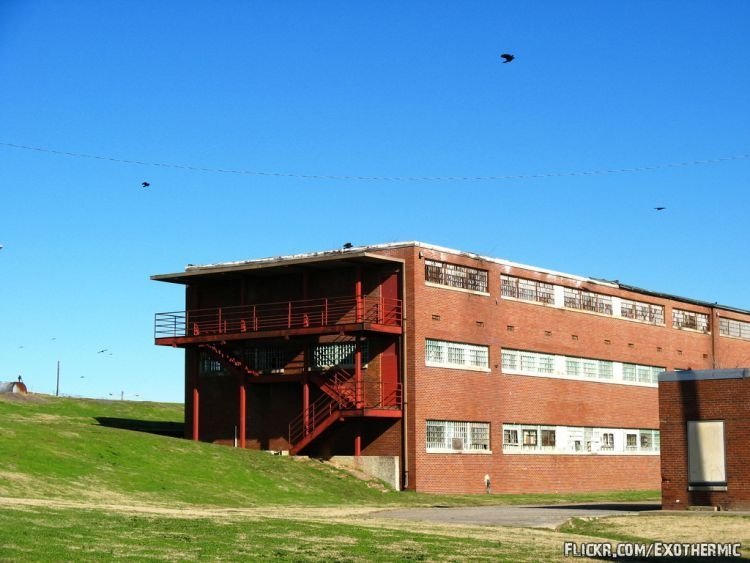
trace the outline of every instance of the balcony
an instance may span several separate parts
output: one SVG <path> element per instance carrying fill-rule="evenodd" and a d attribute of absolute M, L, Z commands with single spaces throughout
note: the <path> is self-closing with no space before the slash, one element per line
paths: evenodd
<path fill-rule="evenodd" d="M 160 313 L 155 314 L 154 336 L 156 344 L 176 346 L 188 344 L 282 336 L 316 334 L 334 334 L 340 332 L 372 331 L 398 334 L 402 333 L 402 300 L 377 297 L 363 297 L 359 298 L 346 296 L 300 300 Z"/>

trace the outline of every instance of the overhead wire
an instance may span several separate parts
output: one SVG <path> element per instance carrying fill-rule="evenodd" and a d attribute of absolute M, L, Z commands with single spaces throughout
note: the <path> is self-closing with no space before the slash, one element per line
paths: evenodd
<path fill-rule="evenodd" d="M 716 164 L 724 162 L 750 159 L 750 153 L 711 158 L 624 168 L 608 168 L 580 171 L 536 173 L 532 174 L 473 176 L 468 175 L 450 176 L 377 176 L 322 174 L 308 174 L 208 167 L 171 163 L 136 160 L 67 151 L 0 141 L 0 146 L 18 149 L 52 154 L 61 156 L 99 160 L 118 163 L 212 173 L 217 173 L 311 180 L 383 181 L 404 182 L 430 181 L 435 182 L 458 181 L 494 181 L 535 179 L 634 173 L 676 168 Z"/>

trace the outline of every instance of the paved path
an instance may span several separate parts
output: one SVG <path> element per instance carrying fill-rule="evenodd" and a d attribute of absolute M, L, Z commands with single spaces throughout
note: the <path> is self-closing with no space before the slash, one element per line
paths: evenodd
<path fill-rule="evenodd" d="M 572 517 L 586 517 L 637 514 L 644 511 L 660 510 L 660 503 L 647 503 L 595 504 L 512 506 L 507 505 L 472 507 L 436 507 L 399 509 L 382 511 L 372 514 L 380 518 L 389 518 L 407 520 L 417 520 L 457 524 L 497 526 L 556 528 Z"/>

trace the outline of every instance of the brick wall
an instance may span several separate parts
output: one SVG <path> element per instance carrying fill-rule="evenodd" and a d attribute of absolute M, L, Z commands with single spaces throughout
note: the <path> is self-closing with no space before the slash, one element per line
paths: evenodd
<path fill-rule="evenodd" d="M 630 489 L 658 489 L 661 483 L 659 455 L 555 455 L 502 453 L 502 424 L 508 422 L 578 426 L 659 429 L 658 390 L 653 387 L 502 374 L 501 351 L 502 347 L 672 368 L 706 368 L 732 364 L 750 356 L 750 342 L 718 337 L 718 311 L 713 334 L 672 328 L 672 306 L 711 315 L 711 308 L 628 291 L 613 286 L 585 282 L 575 278 L 542 273 L 427 248 L 403 247 L 381 252 L 405 260 L 407 383 L 407 415 L 409 488 L 430 492 L 483 493 L 485 473 L 491 474 L 494 492 L 600 491 Z M 665 306 L 665 326 L 654 326 L 625 319 L 506 299 L 500 296 L 500 277 L 502 273 Z M 425 439 L 427 419 L 490 422 L 492 454 L 448 454 L 426 453 Z M 425 338 L 489 345 L 491 373 L 425 367 Z M 425 258 L 489 270 L 489 296 L 454 289 L 430 287 L 424 281 Z"/>
<path fill-rule="evenodd" d="M 724 509 L 750 510 L 750 399 L 750 378 L 661 382 L 659 388 L 662 452 L 662 501 L 664 509 L 685 509 L 689 506 L 717 506 Z M 688 491 L 688 463 L 687 422 L 701 420 L 724 420 L 727 491 Z"/>

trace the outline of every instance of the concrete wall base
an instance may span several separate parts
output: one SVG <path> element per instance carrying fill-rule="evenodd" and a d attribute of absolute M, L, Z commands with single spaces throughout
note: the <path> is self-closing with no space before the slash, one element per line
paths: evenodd
<path fill-rule="evenodd" d="M 326 461 L 357 470 L 382 481 L 396 490 L 400 490 L 400 465 L 398 456 L 334 456 Z"/>

